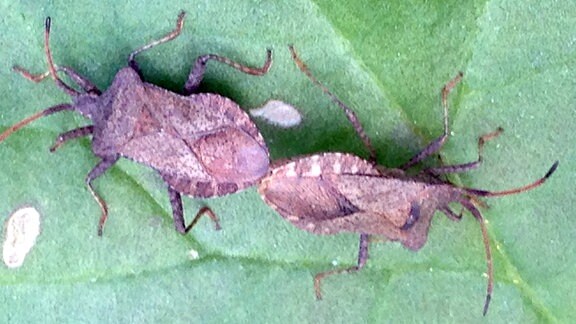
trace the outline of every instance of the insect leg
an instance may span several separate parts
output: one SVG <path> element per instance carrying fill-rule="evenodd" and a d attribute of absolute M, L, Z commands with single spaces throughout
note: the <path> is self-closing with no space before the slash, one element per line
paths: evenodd
<path fill-rule="evenodd" d="M 270 68 L 272 63 L 272 51 L 267 48 L 267 55 L 265 63 L 262 67 L 258 68 L 249 67 L 231 60 L 225 57 L 213 54 L 208 54 L 200 56 L 196 59 L 195 63 L 191 70 L 183 89 L 183 95 L 189 95 L 197 92 L 204 75 L 208 61 L 213 60 L 230 66 L 244 73 L 259 76 L 266 74 Z"/>
<path fill-rule="evenodd" d="M 352 124 L 357 134 L 363 142 L 369 152 L 370 156 L 369 158 L 370 162 L 376 163 L 377 158 L 375 150 L 371 143 L 370 139 L 364 130 L 355 112 L 345 104 L 314 76 L 304 62 L 299 57 L 293 46 L 291 44 L 289 47 L 293 60 L 299 69 L 317 86 L 327 95 L 331 98 L 331 100 L 339 106 L 343 110 L 351 124 Z"/>
<path fill-rule="evenodd" d="M 364 267 L 369 256 L 368 250 L 370 239 L 368 234 L 361 234 L 360 237 L 358 258 L 357 265 L 349 268 L 333 270 L 319 273 L 314 277 L 314 286 L 317 299 L 322 299 L 321 284 L 321 280 L 328 276 L 344 273 L 349 273 L 356 272 Z"/>
<path fill-rule="evenodd" d="M 140 74 L 140 70 L 136 61 L 135 60 L 136 55 L 142 52 L 150 49 L 156 46 L 170 41 L 174 39 L 179 36 L 182 30 L 184 23 L 185 12 L 181 11 L 178 16 L 176 24 L 176 28 L 161 38 L 153 41 L 137 49 L 130 54 L 128 60 L 128 65 Z"/>
<path fill-rule="evenodd" d="M 89 126 L 85 126 L 74 129 L 61 134 L 58 136 L 54 144 L 50 148 L 50 152 L 53 152 L 57 149 L 63 144 L 68 141 L 76 138 L 85 136 L 90 135 L 93 133 L 94 127 L 93 125 L 87 125 Z"/>
<path fill-rule="evenodd" d="M 99 222 L 98 227 L 98 236 L 102 236 L 103 227 L 108 215 L 107 206 L 104 200 L 100 196 L 94 189 L 92 185 L 93 180 L 100 176 L 116 163 L 119 158 L 119 155 L 112 155 L 114 156 L 103 157 L 101 161 L 92 169 L 86 177 L 85 181 L 90 192 L 100 207 L 102 212 Z"/>
<path fill-rule="evenodd" d="M 444 111 L 444 130 L 442 135 L 434 140 L 425 148 L 420 152 L 414 156 L 405 164 L 400 168 L 405 170 L 413 166 L 427 157 L 431 155 L 440 150 L 448 138 L 449 131 L 448 118 L 448 109 L 447 98 L 452 89 L 460 82 L 463 76 L 463 72 L 459 72 L 459 74 L 447 83 L 444 87 L 442 91 L 442 104 Z"/>
<path fill-rule="evenodd" d="M 494 283 L 494 276 L 492 256 L 488 233 L 486 225 L 483 217 L 480 212 L 471 202 L 464 198 L 457 201 L 465 208 L 470 211 L 473 215 L 478 221 L 480 225 L 482 233 L 486 256 L 487 270 L 488 279 L 486 295 L 485 302 L 483 310 L 483 315 L 486 315 L 491 299 Z"/>
<path fill-rule="evenodd" d="M 186 227 L 185 224 L 181 195 L 178 191 L 175 190 L 168 186 L 169 199 L 173 210 L 173 216 L 174 224 L 176 229 L 179 233 L 184 234 L 188 233 L 192 228 L 204 214 L 207 214 L 212 220 L 215 224 L 215 229 L 220 230 L 219 220 L 215 214 L 210 208 L 206 207 L 201 208 L 196 215 L 190 224 Z"/>
<path fill-rule="evenodd" d="M 445 207 L 438 208 L 440 209 L 438 210 L 445 214 L 448 218 L 454 221 L 460 221 L 462 217 L 462 212 L 459 213 L 461 214 L 457 214 L 453 211 L 447 206 Z"/>
<path fill-rule="evenodd" d="M 220 230 L 221 228 L 218 217 L 216 215 L 210 208 L 205 206 L 200 209 L 190 224 L 186 227 L 185 232 L 185 233 L 189 232 L 192 228 L 204 214 L 208 215 L 211 218 L 215 225 L 215 230 Z"/>
<path fill-rule="evenodd" d="M 483 147 L 486 141 L 492 140 L 497 137 L 503 132 L 503 128 L 499 127 L 497 130 L 479 137 L 478 142 L 478 159 L 472 162 L 461 164 L 430 168 L 424 171 L 437 175 L 439 174 L 464 172 L 478 167 L 482 163 L 483 159 Z"/>
<path fill-rule="evenodd" d="M 169 200 L 172 207 L 173 213 L 173 219 L 175 227 L 178 232 L 183 234 L 186 233 L 185 221 L 184 221 L 182 201 L 180 193 L 169 187 L 168 188 Z"/>

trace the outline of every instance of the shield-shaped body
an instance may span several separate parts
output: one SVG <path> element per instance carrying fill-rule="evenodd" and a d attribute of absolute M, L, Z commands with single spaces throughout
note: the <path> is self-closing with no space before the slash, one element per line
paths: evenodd
<path fill-rule="evenodd" d="M 195 197 L 209 197 L 229 194 L 253 185 L 265 174 L 269 166 L 268 150 L 260 133 L 247 114 L 235 103 L 226 97 L 209 93 L 194 94 L 189 96 L 183 96 L 151 84 L 143 82 L 133 69 L 125 68 L 117 74 L 111 87 L 100 96 L 94 99 L 100 109 L 94 110 L 92 118 L 94 125 L 93 152 L 100 157 L 117 154 L 156 169 L 167 183 L 176 191 Z"/>

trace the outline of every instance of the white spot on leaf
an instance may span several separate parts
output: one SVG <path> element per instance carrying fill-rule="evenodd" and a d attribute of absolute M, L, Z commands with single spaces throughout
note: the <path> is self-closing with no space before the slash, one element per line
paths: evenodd
<path fill-rule="evenodd" d="M 188 258 L 191 260 L 197 260 L 199 258 L 199 254 L 197 250 L 192 249 L 188 251 Z"/>
<path fill-rule="evenodd" d="M 26 256 L 34 245 L 35 245 L 36 239 L 40 232 L 40 214 L 34 207 L 26 207 L 17 210 L 7 219 L 5 226 L 5 238 L 3 246 L 3 260 L 7 267 L 12 268 L 17 268 L 22 265 Z"/>
<path fill-rule="evenodd" d="M 296 126 L 300 124 L 302 118 L 300 112 L 294 107 L 288 104 L 278 100 L 268 100 L 262 107 L 250 110 L 250 114 L 253 116 L 262 118 L 271 124 L 274 125 L 285 128 L 288 128 Z"/>

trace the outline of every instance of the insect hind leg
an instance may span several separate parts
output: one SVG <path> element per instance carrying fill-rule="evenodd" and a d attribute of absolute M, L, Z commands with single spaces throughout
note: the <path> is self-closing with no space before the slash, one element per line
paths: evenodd
<path fill-rule="evenodd" d="M 206 215 L 210 217 L 215 224 L 215 230 L 220 230 L 221 229 L 218 218 L 214 212 L 208 207 L 203 207 L 199 210 L 194 218 L 191 223 L 187 227 L 185 224 L 181 195 L 179 192 L 169 187 L 168 188 L 169 199 L 172 207 L 173 213 L 173 219 L 175 228 L 179 233 L 184 234 L 188 233 L 196 224 L 202 216 Z"/>
<path fill-rule="evenodd" d="M 357 265 L 352 267 L 341 269 L 332 270 L 319 273 L 314 277 L 314 285 L 316 296 L 318 300 L 322 299 L 321 285 L 321 281 L 328 276 L 345 273 L 350 273 L 357 272 L 362 269 L 365 265 L 369 256 L 368 250 L 370 241 L 369 235 L 364 233 L 360 235 L 359 249 Z"/>

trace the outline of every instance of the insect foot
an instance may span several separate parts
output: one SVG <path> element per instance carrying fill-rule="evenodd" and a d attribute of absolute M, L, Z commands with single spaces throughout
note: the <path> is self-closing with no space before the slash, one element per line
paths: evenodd
<path fill-rule="evenodd" d="M 326 277 L 334 274 L 355 272 L 364 267 L 368 258 L 369 235 L 383 236 L 392 241 L 397 241 L 409 249 L 417 251 L 426 243 L 431 219 L 436 211 L 444 212 L 451 220 L 459 220 L 460 216 L 453 212 L 449 205 L 454 202 L 460 204 L 479 221 L 486 253 L 488 281 L 483 313 L 487 312 L 493 288 L 493 267 L 489 238 L 484 219 L 474 202 L 479 197 L 494 197 L 520 193 L 534 188 L 545 182 L 556 170 L 558 162 L 554 163 L 545 176 L 526 186 L 504 191 L 492 191 L 460 187 L 440 178 L 440 174 L 466 171 L 478 167 L 482 160 L 482 150 L 485 142 L 498 136 L 503 129 L 481 136 L 478 142 L 478 159 L 472 162 L 423 170 L 412 176 L 404 171 L 442 148 L 448 136 L 448 115 L 447 96 L 463 75 L 459 74 L 445 86 L 442 92 L 442 100 L 444 111 L 444 133 L 411 159 L 400 169 L 389 169 L 350 154 L 340 153 L 327 153 L 298 157 L 286 162 L 272 163 L 270 173 L 261 180 L 258 189 L 264 201 L 295 226 L 312 233 L 325 235 L 349 232 L 361 234 L 357 266 L 318 273 L 313 280 L 317 298 L 321 298 L 321 281 Z M 291 47 L 296 64 L 317 84 L 334 99 L 333 95 L 313 77 Z M 354 114 L 350 114 L 346 114 L 355 127 L 360 137 L 364 139 L 364 133 Z M 374 152 L 367 137 L 364 141 L 370 152 Z M 344 105 L 336 98 L 338 105 Z"/>
<path fill-rule="evenodd" d="M 202 208 L 189 226 L 185 225 L 182 207 L 181 194 L 197 197 L 212 197 L 230 194 L 256 184 L 266 173 L 269 167 L 269 156 L 267 147 L 260 133 L 247 114 L 233 101 L 220 95 L 207 93 L 196 93 L 204 74 L 207 62 L 216 61 L 226 64 L 242 72 L 253 75 L 265 75 L 272 64 L 272 52 L 268 49 L 265 64 L 260 68 L 251 68 L 214 54 L 197 57 L 181 95 L 142 81 L 140 70 L 135 60 L 137 54 L 177 38 L 183 27 L 185 13 L 181 12 L 178 17 L 176 28 L 165 36 L 137 49 L 129 55 L 128 65 L 117 73 L 111 86 L 103 93 L 87 79 L 68 67 L 54 65 L 50 50 L 49 41 L 51 20 L 47 18 L 45 24 L 45 51 L 48 63 L 48 72 L 35 75 L 16 65 L 15 70 L 31 81 L 38 82 L 50 76 L 59 88 L 71 96 L 72 103 L 53 106 L 37 113 L 15 124 L 0 134 L 0 142 L 22 127 L 39 118 L 63 111 L 75 111 L 91 120 L 93 124 L 71 130 L 59 135 L 51 149 L 52 152 L 69 140 L 92 135 L 92 152 L 101 159 L 86 177 L 87 187 L 101 208 L 101 215 L 97 230 L 100 236 L 108 215 L 107 204 L 93 188 L 93 181 L 113 166 L 121 156 L 151 167 L 156 170 L 167 183 L 175 227 L 179 233 L 187 233 L 202 214 L 208 214 L 218 225 L 216 215 L 208 208 Z M 58 72 L 64 73 L 74 82 L 71 86 L 58 77 Z"/>

